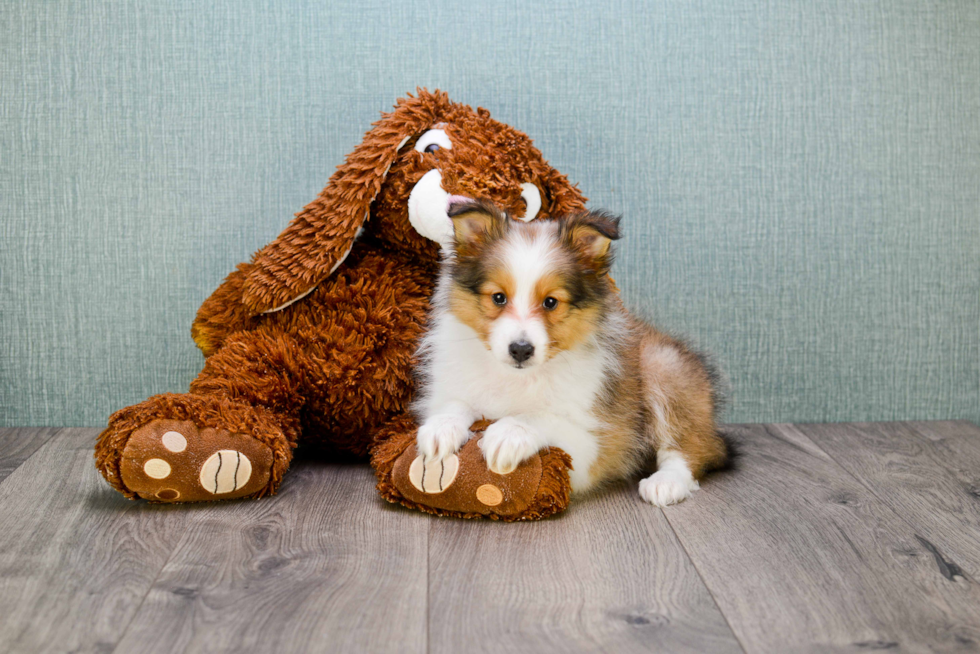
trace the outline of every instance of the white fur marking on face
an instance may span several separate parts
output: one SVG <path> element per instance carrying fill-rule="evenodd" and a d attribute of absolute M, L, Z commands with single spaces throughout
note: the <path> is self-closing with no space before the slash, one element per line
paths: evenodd
<path fill-rule="evenodd" d="M 454 233 L 451 220 L 447 214 L 449 195 L 441 187 L 442 175 L 438 169 L 433 169 L 425 174 L 414 186 L 408 199 L 409 219 L 414 229 L 422 236 L 438 243 L 444 248 L 452 247 Z"/>
<path fill-rule="evenodd" d="M 542 204 L 539 189 L 535 184 L 531 183 L 521 183 L 522 192 L 521 195 L 526 203 L 526 208 L 524 216 L 520 218 L 523 222 L 528 222 L 534 219 L 541 208 Z"/>
<path fill-rule="evenodd" d="M 689 497 L 693 492 L 699 488 L 699 483 L 694 479 L 689 467 L 681 454 L 675 450 L 661 450 L 657 452 L 658 468 L 656 473 L 640 482 L 639 491 L 642 498 L 655 506 L 662 507 L 677 503 Z"/>
<path fill-rule="evenodd" d="M 522 364 L 522 368 L 529 368 L 544 362 L 547 356 L 550 340 L 546 327 L 540 316 L 535 314 L 538 308 L 534 290 L 541 277 L 548 272 L 552 264 L 555 244 L 551 234 L 532 239 L 516 238 L 507 242 L 503 254 L 506 269 L 517 282 L 516 292 L 508 301 L 508 310 L 494 322 L 489 338 L 491 349 L 497 359 L 508 365 L 515 365 L 509 354 L 509 347 L 512 342 L 526 340 L 534 346 L 534 355 Z"/>
<path fill-rule="evenodd" d="M 452 144 L 446 132 L 442 129 L 431 129 L 423 134 L 418 140 L 414 148 L 417 152 L 424 152 L 426 147 L 434 144 L 441 148 L 452 149 Z"/>

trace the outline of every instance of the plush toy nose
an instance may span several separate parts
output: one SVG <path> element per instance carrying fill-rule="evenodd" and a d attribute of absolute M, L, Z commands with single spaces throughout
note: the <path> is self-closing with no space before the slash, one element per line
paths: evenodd
<path fill-rule="evenodd" d="M 513 342 L 509 345 L 509 353 L 516 363 L 522 363 L 529 359 L 534 354 L 534 346 L 529 342 L 525 340 Z"/>

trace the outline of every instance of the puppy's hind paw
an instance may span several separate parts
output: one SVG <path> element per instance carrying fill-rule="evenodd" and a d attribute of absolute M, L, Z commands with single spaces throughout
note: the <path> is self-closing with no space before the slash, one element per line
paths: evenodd
<path fill-rule="evenodd" d="M 692 492 L 699 488 L 699 484 L 687 470 L 661 470 L 641 481 L 639 485 L 639 491 L 642 498 L 655 506 L 662 507 L 677 503 L 691 496 Z"/>

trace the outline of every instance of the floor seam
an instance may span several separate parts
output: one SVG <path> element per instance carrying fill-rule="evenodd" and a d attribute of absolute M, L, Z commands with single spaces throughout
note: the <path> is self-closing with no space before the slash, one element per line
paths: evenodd
<path fill-rule="evenodd" d="M 711 589 L 706 579 L 698 567 L 696 562 L 687 549 L 677 531 L 671 521 L 666 512 L 661 507 L 660 511 L 679 544 L 711 598 L 716 607 L 742 651 L 747 654 L 749 651 L 738 635 L 731 622 L 718 602 L 714 592 Z"/>
<path fill-rule="evenodd" d="M 430 626 L 431 622 L 431 572 L 430 568 L 431 554 L 431 534 L 434 521 L 433 517 L 429 516 L 425 516 L 427 520 L 425 553 L 426 551 L 426 567 L 425 571 L 426 577 L 426 603 L 425 646 L 425 653 L 431 654 Z"/>
<path fill-rule="evenodd" d="M 54 431 L 28 455 L 15 466 L 0 478 L 0 484 L 2 484 L 20 468 L 51 442 L 63 431 L 69 431 L 77 428 L 71 428 L 64 427 L 60 428 L 38 428 L 41 429 L 51 429 Z M 12 430 L 23 429 L 27 430 L 32 428 L 9 428 Z"/>
<path fill-rule="evenodd" d="M 121 634 L 112 651 L 115 654 L 129 631 L 136 618 L 139 614 L 146 599 L 153 589 L 159 579 L 185 538 L 181 537 L 174 546 L 164 563 L 163 563 L 152 581 L 148 586 L 135 611 Z M 138 504 L 131 509 L 138 508 Z"/>

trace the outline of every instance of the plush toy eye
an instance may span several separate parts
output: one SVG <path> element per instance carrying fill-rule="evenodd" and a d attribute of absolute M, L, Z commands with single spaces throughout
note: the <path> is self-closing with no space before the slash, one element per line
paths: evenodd
<path fill-rule="evenodd" d="M 558 304 L 558 300 L 555 298 L 550 296 L 545 298 L 543 305 L 546 310 L 553 310 Z"/>
<path fill-rule="evenodd" d="M 494 304 L 498 306 L 504 306 L 507 301 L 507 296 L 503 293 L 500 292 L 492 294 L 491 298 Z"/>
<path fill-rule="evenodd" d="M 413 148 L 418 152 L 431 153 L 441 149 L 452 149 L 452 144 L 446 132 L 442 129 L 431 129 L 421 135 Z"/>

